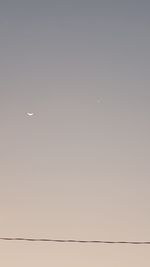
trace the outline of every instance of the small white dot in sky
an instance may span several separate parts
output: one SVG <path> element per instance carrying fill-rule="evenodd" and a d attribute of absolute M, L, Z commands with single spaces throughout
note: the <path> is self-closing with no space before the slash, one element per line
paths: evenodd
<path fill-rule="evenodd" d="M 98 104 L 103 103 L 103 98 L 98 98 L 97 101 Z"/>

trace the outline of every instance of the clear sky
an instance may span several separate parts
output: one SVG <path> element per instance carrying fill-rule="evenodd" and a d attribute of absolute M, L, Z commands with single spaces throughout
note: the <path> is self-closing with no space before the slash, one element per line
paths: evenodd
<path fill-rule="evenodd" d="M 150 1 L 146 0 L 141 1 L 137 0 L 124 1 L 110 0 L 41 1 L 37 0 L 11 1 L 1 0 L 0 5 L 0 215 L 0 236 L 12 236 L 60 238 L 119 240 L 150 240 L 150 143 L 149 138 L 150 132 Z M 93 267 L 133 267 L 150 266 L 149 247 L 137 247 L 122 245 L 108 245 L 11 243 L 0 241 L 0 265 L 4 267 L 36 266 Z M 34 112 L 34 117 L 27 116 L 26 112 Z"/>

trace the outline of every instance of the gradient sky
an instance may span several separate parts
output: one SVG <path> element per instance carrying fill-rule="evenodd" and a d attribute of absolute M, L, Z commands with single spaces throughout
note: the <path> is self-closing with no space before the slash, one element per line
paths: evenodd
<path fill-rule="evenodd" d="M 0 142 L 0 236 L 16 236 L 33 237 L 117 240 L 150 240 L 150 169 L 149 165 L 150 153 L 150 72 L 150 1 L 146 0 L 141 1 L 137 0 L 124 1 L 110 0 L 41 1 L 37 0 L 11 1 L 1 0 L 0 7 Z M 134 247 L 123 245 L 107 245 L 11 243 L 0 241 L 0 265 L 4 267 L 36 266 L 93 267 L 133 267 L 150 266 L 149 247 Z M 27 117 L 26 112 L 35 112 L 34 117 Z"/>

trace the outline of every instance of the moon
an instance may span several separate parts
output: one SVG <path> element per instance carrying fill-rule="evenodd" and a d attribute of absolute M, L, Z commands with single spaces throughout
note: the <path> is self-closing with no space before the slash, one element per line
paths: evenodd
<path fill-rule="evenodd" d="M 33 116 L 35 114 L 33 113 L 27 112 L 28 117 L 29 116 Z"/>

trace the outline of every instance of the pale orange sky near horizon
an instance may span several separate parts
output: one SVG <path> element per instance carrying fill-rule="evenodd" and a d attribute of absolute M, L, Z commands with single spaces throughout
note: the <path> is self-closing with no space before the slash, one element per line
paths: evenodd
<path fill-rule="evenodd" d="M 150 150 L 150 96 L 149 81 L 150 58 L 149 54 L 150 40 L 150 2 L 145 0 L 141 1 L 136 0 L 126 1 L 109 0 L 43 1 L 36 0 L 24 1 L 4 1 L 0 2 L 0 33 L 1 37 L 0 52 L 0 130 L 0 210 L 1 214 L 0 225 L 0 236 L 14 237 L 19 236 L 37 238 L 123 240 L 145 241 L 150 240 L 150 172 L 149 168 Z M 132 267 L 150 266 L 149 252 L 150 246 L 106 245 L 29 243 L 6 242 L 0 241 L 0 263 L 3 267 L 48 266 L 59 267 L 57 266 L 73 267 L 77 266 Z M 28 117 L 26 112 L 33 112 L 34 116 Z"/>

